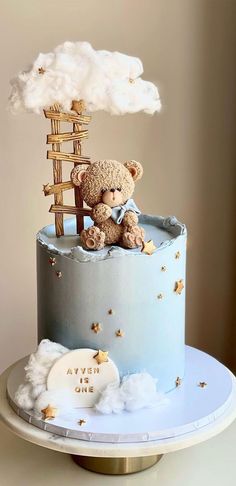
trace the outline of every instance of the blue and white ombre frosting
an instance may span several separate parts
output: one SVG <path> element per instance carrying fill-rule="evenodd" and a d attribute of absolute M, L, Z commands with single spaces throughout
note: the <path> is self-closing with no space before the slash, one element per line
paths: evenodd
<path fill-rule="evenodd" d="M 187 234 L 185 226 L 177 221 L 175 217 L 166 218 L 146 215 L 140 215 L 139 222 L 145 229 L 145 240 L 153 240 L 157 249 L 151 256 L 141 253 L 140 249 L 127 250 L 114 245 L 95 252 L 84 250 L 80 245 L 78 236 L 75 229 L 75 219 L 65 220 L 65 236 L 57 239 L 55 235 L 54 225 L 47 226 L 38 233 L 37 240 L 38 309 L 38 332 L 39 342 L 44 337 L 70 348 L 89 348 L 105 350 L 118 367 L 121 376 L 146 371 L 158 380 L 158 389 L 165 392 L 175 387 L 175 381 L 177 377 L 183 378 L 185 357 L 185 291 L 186 245 Z M 100 323 L 100 331 L 96 333 L 92 330 L 92 323 Z M 180 292 L 176 291 L 179 281 L 184 287 Z M 86 218 L 85 227 L 92 225 L 90 218 Z M 116 334 L 120 329 L 122 335 Z"/>

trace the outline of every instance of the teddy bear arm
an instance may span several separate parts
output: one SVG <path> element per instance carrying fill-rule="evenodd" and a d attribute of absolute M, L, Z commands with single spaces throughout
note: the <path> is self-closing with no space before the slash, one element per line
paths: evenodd
<path fill-rule="evenodd" d="M 127 211 L 124 216 L 123 221 L 123 225 L 126 226 L 134 226 L 138 224 L 138 216 L 135 212 L 131 211 Z"/>
<path fill-rule="evenodd" d="M 94 222 L 98 224 L 103 222 L 110 218 L 110 217 L 112 213 L 112 209 L 107 205 L 103 203 L 100 203 L 95 206 L 94 206 L 92 210 L 91 217 L 92 218 Z"/>

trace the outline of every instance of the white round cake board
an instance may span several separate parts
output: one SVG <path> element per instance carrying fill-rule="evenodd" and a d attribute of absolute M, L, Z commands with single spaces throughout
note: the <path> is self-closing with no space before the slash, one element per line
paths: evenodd
<path fill-rule="evenodd" d="M 170 400 L 168 404 L 162 407 L 153 409 L 146 409 L 133 413 L 126 412 L 119 415 L 101 415 L 91 409 L 77 409 L 77 414 L 69 417 L 62 417 L 52 422 L 37 420 L 28 412 L 24 412 L 16 407 L 13 402 L 14 393 L 24 374 L 23 369 L 26 360 L 22 360 L 2 374 L 0 382 L 0 416 L 7 426 L 21 437 L 43 446 L 68 453 L 101 457 L 124 457 L 147 456 L 155 454 L 160 454 L 187 447 L 207 439 L 219 433 L 231 423 L 236 416 L 236 380 L 230 371 L 213 358 L 202 352 L 192 348 L 186 347 L 186 374 L 183 385 L 168 394 Z M 82 427 L 75 425 L 75 417 L 77 422 L 80 418 L 86 418 L 86 424 Z M 10 407 L 6 397 L 6 386 L 8 386 L 9 399 L 15 411 Z M 207 382 L 207 386 L 202 388 L 197 385 L 201 381 Z M 79 439 L 71 438 L 80 435 Z M 64 436 L 59 435 L 63 432 Z"/>

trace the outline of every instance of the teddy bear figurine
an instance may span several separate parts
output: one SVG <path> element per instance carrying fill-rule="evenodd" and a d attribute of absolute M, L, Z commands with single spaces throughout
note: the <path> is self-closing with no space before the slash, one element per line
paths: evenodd
<path fill-rule="evenodd" d="M 135 187 L 135 182 L 141 178 L 143 174 L 143 169 L 141 164 L 135 160 L 128 161 L 123 164 L 114 160 L 104 160 L 95 162 L 88 165 L 79 165 L 75 166 L 71 173 L 71 179 L 74 185 L 80 187 L 82 197 L 85 202 L 91 208 L 91 217 L 95 225 L 83 230 L 80 235 L 82 245 L 85 249 L 92 250 L 97 250 L 101 249 L 106 245 L 117 244 L 126 248 L 135 248 L 143 245 L 144 231 L 138 224 L 138 215 L 141 213 L 131 198 Z"/>

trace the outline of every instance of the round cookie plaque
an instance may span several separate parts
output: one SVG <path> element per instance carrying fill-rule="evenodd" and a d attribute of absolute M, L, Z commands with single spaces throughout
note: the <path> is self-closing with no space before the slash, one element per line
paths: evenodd
<path fill-rule="evenodd" d="M 76 407 L 93 407 L 98 399 L 99 392 L 105 388 L 111 382 L 120 382 L 119 373 L 117 368 L 113 361 L 108 357 L 108 353 L 104 351 L 84 348 L 68 352 L 59 359 L 52 367 L 48 375 L 47 382 L 47 389 L 52 391 L 60 390 L 64 390 L 73 396 L 73 402 Z"/>

